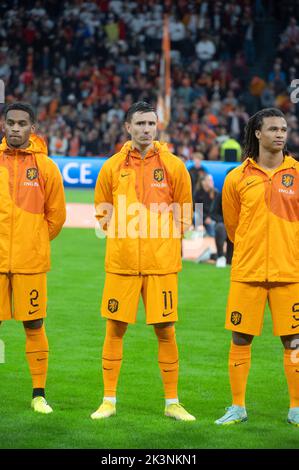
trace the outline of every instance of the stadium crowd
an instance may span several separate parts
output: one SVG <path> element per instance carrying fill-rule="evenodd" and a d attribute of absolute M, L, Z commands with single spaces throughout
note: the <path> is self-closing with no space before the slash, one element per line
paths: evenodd
<path fill-rule="evenodd" d="M 230 137 L 241 143 L 248 114 L 264 106 L 279 106 L 287 115 L 291 129 L 290 138 L 291 147 L 294 152 L 299 151 L 298 122 L 298 109 L 290 100 L 290 83 L 299 73 L 299 27 L 294 17 L 290 17 L 281 38 L 273 68 L 268 77 L 251 76 L 250 69 L 254 64 L 256 55 L 254 38 L 255 22 L 266 17 L 275 2 L 258 0 L 194 1 L 131 0 L 71 1 L 46 0 L 4 1 L 0 5 L 0 77 L 6 84 L 6 102 L 21 100 L 31 102 L 36 108 L 40 127 L 39 132 L 47 138 L 51 155 L 86 156 L 105 156 L 113 154 L 127 138 L 123 130 L 122 122 L 125 112 L 134 101 L 142 99 L 156 104 L 160 63 L 163 13 L 167 11 L 170 15 L 171 56 L 172 64 L 172 115 L 166 138 L 171 144 L 174 152 L 184 159 L 198 158 L 216 160 L 221 158 L 220 145 Z"/>

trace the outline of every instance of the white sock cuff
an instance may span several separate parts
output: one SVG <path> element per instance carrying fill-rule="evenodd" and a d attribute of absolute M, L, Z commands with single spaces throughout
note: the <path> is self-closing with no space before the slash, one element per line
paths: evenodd
<path fill-rule="evenodd" d="M 115 405 L 116 403 L 116 397 L 107 397 L 105 395 L 103 399 L 109 401 Z"/>
<path fill-rule="evenodd" d="M 173 398 L 175 399 L 165 399 L 166 405 L 166 406 L 170 406 L 168 405 L 179 403 L 179 402 L 178 398 Z"/>

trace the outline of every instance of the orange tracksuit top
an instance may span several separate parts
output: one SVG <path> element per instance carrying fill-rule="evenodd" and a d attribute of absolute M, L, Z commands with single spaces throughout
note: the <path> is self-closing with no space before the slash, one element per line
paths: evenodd
<path fill-rule="evenodd" d="M 271 176 L 252 159 L 248 157 L 241 165 L 230 172 L 227 176 L 224 183 L 222 199 L 224 220 L 229 238 L 234 244 L 234 250 L 231 273 L 231 279 L 235 281 L 250 282 L 299 282 L 299 164 L 293 157 L 285 156 L 283 163 L 275 170 Z"/>
<path fill-rule="evenodd" d="M 31 135 L 29 145 L 26 149 L 13 149 L 9 148 L 4 137 L 0 145 L 0 273 L 42 273 L 50 270 L 50 241 L 57 236 L 61 229 L 66 217 L 64 192 L 62 179 L 58 167 L 47 155 L 47 149 L 43 140 L 35 135 Z"/>
<path fill-rule="evenodd" d="M 192 219 L 192 200 L 190 176 L 183 162 L 177 157 L 170 153 L 167 145 L 156 141 L 143 160 L 137 149 L 132 149 L 132 143 L 128 140 L 119 152 L 105 162 L 98 176 L 95 191 L 96 218 L 101 222 L 104 213 L 99 204 L 104 203 L 110 203 L 113 207 L 112 212 L 115 216 L 116 236 L 111 235 L 108 228 L 105 265 L 106 272 L 134 275 L 143 274 L 165 274 L 178 272 L 181 268 L 181 233 L 190 226 Z M 150 214 L 154 214 L 149 209 L 151 203 L 164 203 L 168 206 L 173 203 L 177 203 L 181 208 L 185 203 L 190 209 L 187 215 L 183 212 L 181 217 L 175 219 L 179 222 L 178 238 L 173 236 L 173 231 L 169 231 L 170 237 L 162 236 L 151 238 L 149 226 Z M 138 231 L 136 237 L 120 235 L 118 220 L 124 217 L 127 228 L 137 220 L 132 204 L 141 203 L 146 208 L 147 220 L 146 232 Z M 120 200 L 118 196 L 125 197 L 127 204 L 120 209 Z M 162 211 L 158 211 L 159 228 L 163 224 Z M 169 225 L 171 225 L 173 215 L 171 212 Z"/>

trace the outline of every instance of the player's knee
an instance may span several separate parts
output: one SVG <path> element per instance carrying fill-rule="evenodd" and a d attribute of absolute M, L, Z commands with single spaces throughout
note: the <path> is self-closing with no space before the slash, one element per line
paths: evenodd
<path fill-rule="evenodd" d="M 24 321 L 23 324 L 25 328 L 34 329 L 38 329 L 42 327 L 43 323 L 43 319 L 38 319 L 36 320 Z"/>
<path fill-rule="evenodd" d="M 158 328 L 165 328 L 170 327 L 176 324 L 174 323 L 176 322 L 165 322 L 163 323 L 158 323 L 154 324 L 154 328 L 156 329 L 156 328 L 160 329 Z"/>
<path fill-rule="evenodd" d="M 174 337 L 175 333 L 174 322 L 171 322 L 167 323 L 154 324 L 154 329 L 155 333 L 159 340 L 169 340 L 169 339 Z"/>
<path fill-rule="evenodd" d="M 110 336 L 123 337 L 127 329 L 128 325 L 128 323 L 123 322 L 115 320 L 109 319 L 107 319 L 106 326 L 106 334 L 108 334 Z"/>
<path fill-rule="evenodd" d="M 283 345 L 285 349 L 291 349 L 296 350 L 294 349 L 299 349 L 299 334 L 295 334 L 297 335 L 290 335 L 282 336 L 280 337 Z"/>
<path fill-rule="evenodd" d="M 254 336 L 247 334 L 237 332 L 233 331 L 232 334 L 232 339 L 234 344 L 238 346 L 247 346 L 251 344 L 253 340 Z"/>

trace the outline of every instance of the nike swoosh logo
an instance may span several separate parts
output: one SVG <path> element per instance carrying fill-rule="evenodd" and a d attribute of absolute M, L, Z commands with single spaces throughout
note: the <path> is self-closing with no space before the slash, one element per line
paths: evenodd
<path fill-rule="evenodd" d="M 234 366 L 235 367 L 237 367 L 241 365 L 246 364 L 246 362 L 242 362 L 244 363 L 237 363 L 239 364 L 235 363 Z"/>
<path fill-rule="evenodd" d="M 43 361 L 47 359 L 48 358 L 37 358 L 37 361 Z"/>
<path fill-rule="evenodd" d="M 129 176 L 129 174 L 121 174 L 121 177 Z"/>
<path fill-rule="evenodd" d="M 172 312 L 166 314 L 164 313 L 161 315 L 164 317 L 168 316 L 174 312 L 172 310 Z"/>
<path fill-rule="evenodd" d="M 248 180 L 247 185 L 249 185 L 255 181 L 255 178 L 254 180 L 249 181 Z"/>
<path fill-rule="evenodd" d="M 29 310 L 28 314 L 31 315 L 39 311 L 39 309 L 36 309 L 38 310 L 30 311 Z"/>
<path fill-rule="evenodd" d="M 298 327 L 299 327 L 299 324 L 295 325 L 292 325 L 292 329 L 294 329 Z"/>
<path fill-rule="evenodd" d="M 103 367 L 104 370 L 113 370 L 113 368 L 107 368 Z"/>

